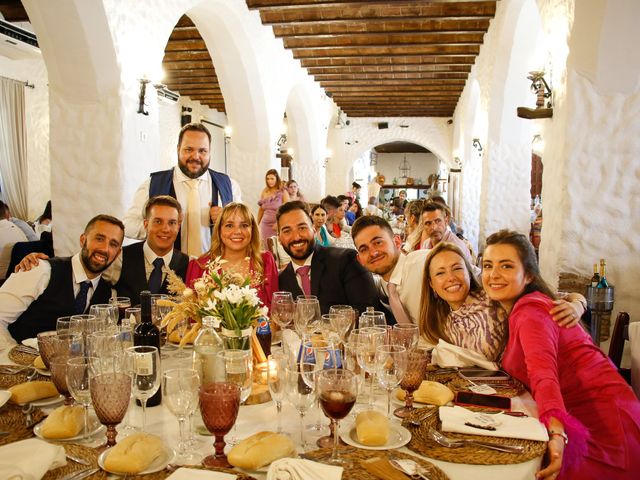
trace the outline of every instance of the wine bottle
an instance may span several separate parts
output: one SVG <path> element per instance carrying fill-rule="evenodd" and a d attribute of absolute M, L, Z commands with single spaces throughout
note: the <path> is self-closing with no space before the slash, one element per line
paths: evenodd
<path fill-rule="evenodd" d="M 594 272 L 590 282 L 591 286 L 591 287 L 596 288 L 598 285 L 600 281 L 600 277 L 598 269 L 598 265 L 599 264 L 595 263 L 593 264 Z"/>
<path fill-rule="evenodd" d="M 604 259 L 600 259 L 600 277 L 599 282 L 597 286 L 597 288 L 607 288 L 610 286 L 609 285 L 606 278 L 606 263 Z"/>
<path fill-rule="evenodd" d="M 140 293 L 141 321 L 135 328 L 133 341 L 135 346 L 153 346 L 157 348 L 160 353 L 160 332 L 157 326 L 154 325 L 152 321 L 151 300 L 151 292 L 145 290 Z M 161 388 L 154 395 L 147 400 L 147 406 L 152 407 L 160 404 L 162 397 Z M 135 402 L 140 405 L 139 399 Z"/>

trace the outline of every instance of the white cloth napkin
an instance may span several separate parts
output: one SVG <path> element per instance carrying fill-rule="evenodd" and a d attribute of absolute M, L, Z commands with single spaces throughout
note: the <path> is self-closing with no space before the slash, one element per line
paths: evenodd
<path fill-rule="evenodd" d="M 27 338 L 29 339 L 24 339 L 22 342 L 23 345 L 34 348 L 37 350 L 39 349 L 38 342 L 37 338 Z"/>
<path fill-rule="evenodd" d="M 294 458 L 284 458 L 275 461 L 271 464 L 267 474 L 267 480 L 340 480 L 342 476 L 343 467 L 341 467 L 323 464 L 309 460 Z"/>
<path fill-rule="evenodd" d="M 432 351 L 432 363 L 444 367 L 467 367 L 476 366 L 488 370 L 500 370 L 497 364 L 488 360 L 485 356 L 478 352 L 454 345 L 440 339 L 438 343 Z"/>
<path fill-rule="evenodd" d="M 640 399 L 640 321 L 630 322 L 628 331 L 629 333 L 630 350 L 631 358 L 631 373 L 632 387 L 638 399 Z"/>
<path fill-rule="evenodd" d="M 442 425 L 442 431 L 486 436 L 490 436 L 521 439 L 539 441 L 548 441 L 548 434 L 546 428 L 541 424 L 537 418 L 531 417 L 514 417 L 500 413 L 494 414 L 489 414 L 471 411 L 463 407 L 458 406 L 450 407 L 444 406 L 439 408 L 439 414 Z M 491 420 L 495 420 L 495 431 L 480 429 L 465 425 L 465 423 L 482 424 L 479 415 L 489 416 Z"/>
<path fill-rule="evenodd" d="M 0 478 L 6 480 L 39 480 L 45 475 L 48 470 L 57 468 L 66 465 L 65 449 L 61 446 L 57 446 L 36 438 L 33 438 L 8 444 L 4 446 L 0 447 Z"/>
<path fill-rule="evenodd" d="M 234 480 L 238 477 L 236 475 L 220 472 L 210 471 L 183 467 L 178 469 L 165 480 Z"/>

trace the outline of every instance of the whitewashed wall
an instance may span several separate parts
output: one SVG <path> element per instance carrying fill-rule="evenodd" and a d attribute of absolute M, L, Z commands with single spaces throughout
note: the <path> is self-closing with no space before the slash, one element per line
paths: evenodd
<path fill-rule="evenodd" d="M 430 175 L 438 173 L 440 161 L 433 153 L 406 153 L 406 159 L 411 167 L 411 171 L 410 175 L 417 184 L 421 178 L 421 184 L 427 184 Z M 405 158 L 405 154 L 391 153 L 380 153 L 377 157 L 377 163 L 376 170 L 386 177 L 386 182 L 390 184 L 395 177 L 399 183 L 404 183 L 404 179 L 401 179 L 401 175 L 398 168 Z"/>

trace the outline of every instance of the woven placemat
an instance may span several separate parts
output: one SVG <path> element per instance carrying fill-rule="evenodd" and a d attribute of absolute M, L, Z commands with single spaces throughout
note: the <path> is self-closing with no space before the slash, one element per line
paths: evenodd
<path fill-rule="evenodd" d="M 513 378 L 511 378 L 507 384 L 498 384 L 489 382 L 485 383 L 496 390 L 495 395 L 503 396 L 512 398 L 517 396 L 525 390 L 524 386 L 520 382 Z M 470 392 L 473 390 L 470 389 L 473 385 L 465 379 L 458 376 L 446 383 L 446 386 L 455 393 L 459 391 L 466 391 Z M 482 382 L 477 382 L 478 384 L 482 384 Z"/>
<path fill-rule="evenodd" d="M 28 374 L 33 373 L 32 369 L 27 371 L 22 372 L 15 374 L 0 374 L 0 389 L 7 389 L 15 385 L 26 382 L 28 378 Z M 51 380 L 51 378 L 45 375 L 37 374 L 33 380 Z M 15 365 L 2 365 L 9 367 L 15 367 Z"/>
<path fill-rule="evenodd" d="M 37 354 L 31 354 L 16 350 L 17 346 L 16 344 L 10 351 L 8 355 L 8 358 L 15 363 L 21 365 L 29 366 L 33 364 L 33 362 L 37 356 Z"/>
<path fill-rule="evenodd" d="M 99 468 L 97 461 L 99 453 L 96 449 L 90 447 L 67 443 L 56 443 L 54 444 L 63 446 L 67 454 L 80 459 L 85 460 L 91 465 L 84 465 L 67 458 L 67 465 L 48 471 L 43 478 L 43 480 L 54 480 L 64 478 L 72 473 L 79 472 L 88 468 Z M 93 480 L 104 480 L 108 479 L 106 471 L 98 470 L 95 474 L 85 478 Z"/>
<path fill-rule="evenodd" d="M 33 426 L 27 428 L 25 421 L 25 416 L 22 412 L 22 407 L 9 403 L 0 408 L 0 430 L 10 432 L 6 435 L 0 436 L 0 446 L 17 441 L 33 437 Z M 34 425 L 43 419 L 46 416 L 42 410 L 37 408 L 32 411 L 32 420 Z"/>
<path fill-rule="evenodd" d="M 343 465 L 344 469 L 342 478 L 350 480 L 376 480 L 377 478 L 363 468 L 359 462 L 376 457 L 381 457 L 405 459 L 413 460 L 421 466 L 430 480 L 449 480 L 449 477 L 439 468 L 433 464 L 421 458 L 395 450 L 387 451 L 378 451 L 359 449 L 348 447 L 339 449 L 339 456 L 351 462 Z M 332 450 L 329 448 L 306 452 L 303 457 L 320 462 L 330 458 Z"/>
<path fill-rule="evenodd" d="M 218 468 L 207 468 L 201 465 L 185 465 L 184 468 L 221 472 L 236 475 L 236 480 L 256 480 L 254 477 L 234 469 Z M 127 476 L 127 480 L 163 480 L 170 476 L 175 470 L 168 470 L 166 469 L 159 472 L 145 475 Z M 88 477 L 92 479 L 94 477 Z"/>
<path fill-rule="evenodd" d="M 454 379 L 459 378 L 457 371 L 445 370 L 442 373 L 440 368 L 434 365 L 428 365 L 425 374 L 425 380 L 438 382 L 444 384 L 446 384 Z"/>
<path fill-rule="evenodd" d="M 411 413 L 410 417 L 404 420 L 402 425 L 411 431 L 412 437 L 407 447 L 411 450 L 422 455 L 436 459 L 453 463 L 461 463 L 483 465 L 495 465 L 520 463 L 534 459 L 543 455 L 546 450 L 546 442 L 542 442 L 526 440 L 454 433 L 447 432 L 446 436 L 455 439 L 469 439 L 482 440 L 505 445 L 515 445 L 524 447 L 524 453 L 506 453 L 471 445 L 454 448 L 443 447 L 429 437 L 428 430 L 433 429 L 440 430 L 441 424 L 437 414 L 422 421 L 419 427 L 414 426 L 408 422 L 413 418 L 419 418 L 421 409 Z"/>

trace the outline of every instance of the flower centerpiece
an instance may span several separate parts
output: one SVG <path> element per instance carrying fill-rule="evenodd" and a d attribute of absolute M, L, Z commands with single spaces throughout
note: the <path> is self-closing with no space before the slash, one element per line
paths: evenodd
<path fill-rule="evenodd" d="M 222 267 L 226 261 L 219 257 L 208 261 L 201 278 L 194 282 L 193 288 L 188 288 L 174 272 L 168 269 L 168 290 L 178 297 L 177 301 L 167 300 L 160 301 L 173 309 L 163 318 L 161 326 L 166 326 L 168 335 L 187 317 L 193 323 L 179 344 L 193 342 L 202 324 L 202 317 L 211 316 L 218 320 L 225 347 L 232 349 L 250 349 L 252 328 L 259 318 L 268 314 L 268 308 L 262 305 L 256 289 L 251 286 L 258 280 L 251 275 L 246 275 L 234 270 L 224 270 Z"/>

